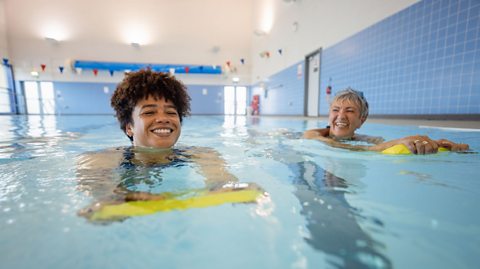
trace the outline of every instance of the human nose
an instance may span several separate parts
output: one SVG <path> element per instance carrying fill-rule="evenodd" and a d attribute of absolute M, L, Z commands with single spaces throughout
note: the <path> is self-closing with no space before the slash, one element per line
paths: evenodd
<path fill-rule="evenodd" d="M 155 122 L 160 123 L 169 123 L 170 121 L 170 120 L 167 114 L 163 112 L 159 112 L 161 113 L 157 113 L 157 115 L 155 119 Z"/>
<path fill-rule="evenodd" d="M 337 117 L 342 118 L 344 118 L 346 114 L 345 111 L 346 110 L 340 109 L 337 114 Z"/>

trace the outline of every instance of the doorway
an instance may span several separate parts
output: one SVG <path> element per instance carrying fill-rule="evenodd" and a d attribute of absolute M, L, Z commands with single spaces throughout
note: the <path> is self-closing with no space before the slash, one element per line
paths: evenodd
<path fill-rule="evenodd" d="M 312 117 L 317 117 L 319 114 L 319 103 L 320 81 L 320 71 L 321 61 L 320 63 L 321 55 L 321 48 L 307 55 L 305 59 L 305 92 L 304 115 Z"/>
<path fill-rule="evenodd" d="M 246 87 L 242 86 L 224 86 L 224 115 L 246 115 L 247 101 L 247 92 Z"/>
<path fill-rule="evenodd" d="M 55 98 L 54 91 L 53 82 L 26 81 L 22 84 L 24 85 L 25 97 L 26 108 L 27 114 L 55 114 L 56 110 Z"/>

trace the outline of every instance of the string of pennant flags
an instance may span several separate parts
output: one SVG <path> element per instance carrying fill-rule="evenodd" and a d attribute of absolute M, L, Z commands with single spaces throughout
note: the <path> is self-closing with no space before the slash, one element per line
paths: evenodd
<path fill-rule="evenodd" d="M 237 66 L 232 61 L 228 60 L 222 65 L 182 65 L 160 64 L 136 63 L 106 62 L 74 60 L 70 65 L 72 71 L 76 74 L 82 74 L 83 70 L 91 70 L 94 76 L 98 76 L 99 71 L 107 71 L 112 77 L 117 72 L 128 72 L 145 68 L 149 68 L 156 71 L 163 72 L 167 72 L 172 74 L 210 74 L 215 75 L 222 74 L 237 73 Z M 266 50 L 259 53 L 260 58 L 269 59 L 272 55 L 271 51 Z M 66 66 L 60 65 L 56 67 L 59 73 L 63 74 Z M 43 63 L 39 65 L 42 72 L 46 72 L 47 65 Z M 8 58 L 3 58 L 2 60 L 4 65 L 11 65 L 11 64 Z M 241 65 L 246 65 L 246 59 L 242 57 L 239 61 Z M 278 49 L 277 52 L 279 56 L 283 55 L 283 49 Z"/>

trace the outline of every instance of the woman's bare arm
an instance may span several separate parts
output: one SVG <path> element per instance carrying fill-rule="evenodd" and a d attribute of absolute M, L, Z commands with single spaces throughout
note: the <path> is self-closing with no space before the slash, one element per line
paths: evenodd
<path fill-rule="evenodd" d="M 213 149 L 204 147 L 195 147 L 192 156 L 194 160 L 199 166 L 201 174 L 206 178 L 205 181 L 206 184 L 212 186 L 220 185 L 229 182 L 236 182 L 238 181 L 237 177 L 229 172 L 225 160 L 221 157 L 219 153 Z"/>

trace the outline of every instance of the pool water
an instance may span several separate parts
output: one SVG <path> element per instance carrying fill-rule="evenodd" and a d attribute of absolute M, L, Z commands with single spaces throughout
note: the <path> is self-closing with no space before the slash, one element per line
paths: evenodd
<path fill-rule="evenodd" d="M 129 141 L 120 130 L 114 116 L 0 116 L 0 259 L 2 268 L 345 268 L 474 268 L 478 266 L 480 249 L 480 187 L 480 154 L 443 153 L 425 156 L 389 156 L 371 152 L 355 152 L 331 148 L 317 141 L 298 139 L 289 134 L 324 126 L 326 122 L 285 117 L 193 116 L 185 119 L 178 147 L 196 146 L 211 147 L 218 151 L 226 162 L 228 170 L 242 182 L 255 183 L 269 193 L 266 203 L 226 203 L 210 207 L 175 210 L 128 218 L 118 221 L 95 223 L 79 215 L 79 211 L 95 202 L 95 198 L 80 189 L 76 171 L 79 155 L 129 145 Z M 444 138 L 469 144 L 474 153 L 480 149 L 479 132 L 472 130 L 455 130 L 372 124 L 367 122 L 359 132 L 391 139 L 416 134 L 425 134 L 435 139 Z M 202 179 L 193 163 L 179 169 L 166 169 L 162 172 L 166 179 L 162 184 L 136 187 L 145 191 L 181 188 L 200 188 Z"/>

